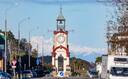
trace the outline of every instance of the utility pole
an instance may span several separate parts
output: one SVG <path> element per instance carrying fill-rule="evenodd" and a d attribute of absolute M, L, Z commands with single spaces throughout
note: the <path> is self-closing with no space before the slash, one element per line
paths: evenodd
<path fill-rule="evenodd" d="M 17 52 L 19 55 L 19 61 L 21 65 L 21 61 L 20 50 L 20 31 L 21 33 L 20 28 L 21 26 L 20 25 L 25 21 L 30 19 L 30 17 L 26 17 L 28 18 L 23 18 L 18 24 L 18 52 Z"/>
<path fill-rule="evenodd" d="M 31 46 L 30 41 L 30 31 L 29 33 L 29 53 L 28 57 L 29 55 L 28 61 L 29 59 L 29 68 L 31 67 L 31 63 L 30 56 L 31 52 L 31 48 L 30 44 Z"/>
<path fill-rule="evenodd" d="M 23 18 L 18 24 L 18 49 L 17 53 L 19 54 L 19 63 L 20 69 L 19 69 L 21 72 L 21 61 L 22 63 L 21 59 L 20 48 L 20 32 L 21 34 L 20 28 L 21 26 L 20 25 L 25 21 L 30 19 L 30 17 L 26 17 L 28 18 Z M 19 77 L 21 79 L 22 75 L 21 77 L 21 73 Z"/>
<path fill-rule="evenodd" d="M 4 56 L 5 60 L 5 66 L 4 70 L 6 73 L 6 68 L 7 58 L 7 54 L 6 56 L 7 52 L 7 18 L 6 17 L 7 13 L 5 13 L 5 52 Z"/>
<path fill-rule="evenodd" d="M 44 64 L 44 43 L 45 45 L 44 40 L 43 38 L 42 40 L 42 67 Z M 44 38 L 44 34 L 43 37 Z"/>
<path fill-rule="evenodd" d="M 39 60 L 37 55 L 37 68 L 38 70 L 39 68 Z M 38 42 L 37 44 L 37 53 L 38 55 Z"/>
<path fill-rule="evenodd" d="M 18 5 L 17 2 L 15 4 L 11 6 L 5 9 L 4 13 L 5 15 L 5 48 L 4 61 L 5 65 L 4 63 L 4 70 L 6 73 L 7 68 L 6 70 L 7 58 L 7 15 L 8 11 L 14 7 L 14 5 L 18 6 L 16 5 Z"/>

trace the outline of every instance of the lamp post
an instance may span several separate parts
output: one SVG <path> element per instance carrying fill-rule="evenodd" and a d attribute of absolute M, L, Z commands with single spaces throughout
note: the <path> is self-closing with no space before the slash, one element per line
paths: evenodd
<path fill-rule="evenodd" d="M 28 18 L 23 18 L 18 24 L 18 53 L 20 56 L 19 50 L 20 52 L 20 28 L 21 26 L 20 25 L 25 21 L 30 19 L 30 17 L 26 17 Z M 21 55 L 19 59 L 20 63 L 21 65 Z"/>
<path fill-rule="evenodd" d="M 29 58 L 28 56 L 29 64 L 29 69 L 31 66 L 31 62 L 30 57 L 31 49 L 30 44 L 31 46 L 30 41 L 30 31 L 29 34 L 29 56 L 28 54 Z"/>
<path fill-rule="evenodd" d="M 39 61 L 38 56 L 36 56 L 37 60 L 36 61 L 37 69 L 39 69 Z M 37 54 L 39 50 L 38 44 L 37 42 Z"/>
<path fill-rule="evenodd" d="M 27 18 L 23 18 L 23 19 L 19 21 L 18 26 L 18 51 L 17 52 L 19 56 L 20 69 L 21 71 L 21 62 L 20 49 L 20 33 L 21 31 L 20 30 L 21 24 L 27 20 L 31 19 L 29 18 L 31 17 L 25 17 Z M 21 79 L 21 73 L 20 75 L 20 79 Z"/>
<path fill-rule="evenodd" d="M 5 61 L 4 70 L 6 73 L 6 66 L 7 60 L 6 59 L 7 47 L 7 37 L 6 39 L 7 35 L 7 17 L 6 19 L 7 14 L 7 10 L 5 10 L 5 48 L 4 61 Z"/>
<path fill-rule="evenodd" d="M 8 9 L 7 7 L 4 12 L 5 16 L 5 48 L 4 61 L 5 62 L 4 66 L 4 70 L 6 73 L 7 67 L 6 69 L 7 61 L 7 15 L 8 11 L 14 7 L 14 4 L 12 7 L 11 5 Z M 19 5 L 17 3 L 15 5 Z"/>
<path fill-rule="evenodd" d="M 29 41 L 28 63 L 29 65 L 28 64 L 29 68 L 31 67 L 31 58 L 30 58 L 31 57 L 31 36 L 32 34 L 31 34 L 31 31 L 35 30 L 35 28 L 31 29 L 31 30 L 29 30 L 29 38 L 28 39 Z M 37 49 L 38 49 L 38 45 L 37 45 Z M 38 27 L 36 29 L 38 30 Z M 39 44 L 37 43 L 37 44 Z"/>
<path fill-rule="evenodd" d="M 44 52 L 45 47 L 44 49 L 45 45 L 45 42 L 43 38 L 45 37 L 43 34 L 42 43 L 42 66 L 44 66 L 44 54 L 45 50 Z"/>

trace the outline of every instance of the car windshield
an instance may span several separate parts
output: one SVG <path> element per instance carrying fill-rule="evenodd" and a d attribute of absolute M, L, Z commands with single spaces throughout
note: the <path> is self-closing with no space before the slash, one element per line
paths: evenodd
<path fill-rule="evenodd" d="M 113 75 L 118 76 L 128 76 L 128 68 L 120 67 L 113 67 L 112 66 L 111 71 L 110 73 Z"/>
<path fill-rule="evenodd" d="M 31 71 L 25 70 L 27 71 L 23 71 L 23 73 L 31 73 Z"/>

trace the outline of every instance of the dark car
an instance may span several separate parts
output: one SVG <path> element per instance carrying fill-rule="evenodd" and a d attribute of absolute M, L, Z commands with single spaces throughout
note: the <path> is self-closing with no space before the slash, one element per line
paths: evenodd
<path fill-rule="evenodd" d="M 24 70 L 22 73 L 22 79 L 28 79 L 33 77 L 33 74 L 31 70 Z"/>
<path fill-rule="evenodd" d="M 48 70 L 44 70 L 45 75 L 46 74 L 50 74 L 50 71 Z"/>
<path fill-rule="evenodd" d="M 37 77 L 37 74 L 35 70 L 32 70 L 32 73 L 34 78 Z"/>
<path fill-rule="evenodd" d="M 98 72 L 94 71 L 87 71 L 87 75 L 91 78 L 98 78 Z"/>
<path fill-rule="evenodd" d="M 12 76 L 9 74 L 5 72 L 1 71 L 0 72 L 0 79 L 12 79 Z"/>
<path fill-rule="evenodd" d="M 45 76 L 45 74 L 43 70 L 39 70 L 39 69 L 34 71 L 37 73 L 37 77 L 41 77 Z"/>

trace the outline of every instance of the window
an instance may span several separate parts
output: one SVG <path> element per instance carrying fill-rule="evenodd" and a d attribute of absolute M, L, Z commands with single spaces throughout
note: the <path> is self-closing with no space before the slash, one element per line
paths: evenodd
<path fill-rule="evenodd" d="M 127 58 L 114 58 L 114 61 L 123 62 L 127 62 Z"/>
<path fill-rule="evenodd" d="M 120 67 L 113 67 L 112 66 L 111 71 L 110 73 L 113 75 L 118 76 L 128 76 L 128 68 Z"/>

